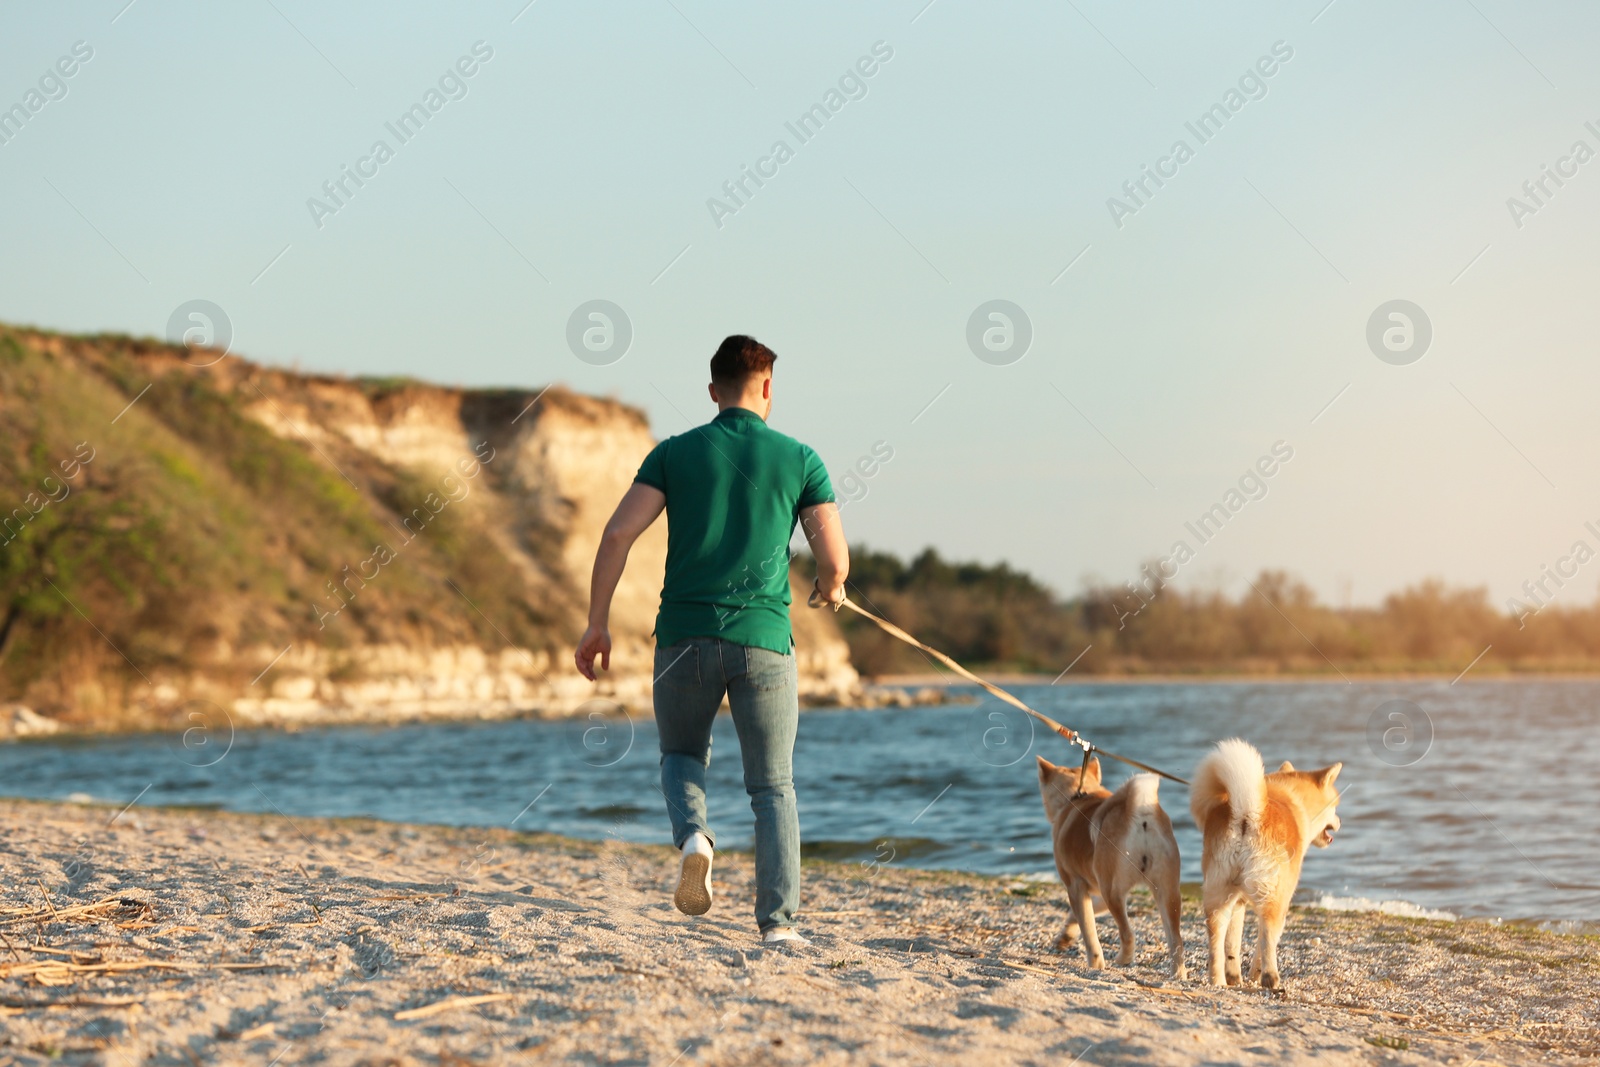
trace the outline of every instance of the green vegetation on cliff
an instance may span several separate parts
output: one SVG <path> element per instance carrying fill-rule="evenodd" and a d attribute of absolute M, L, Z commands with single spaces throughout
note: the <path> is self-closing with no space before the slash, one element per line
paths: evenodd
<path fill-rule="evenodd" d="M 509 559 L 496 513 L 494 445 L 487 441 L 452 474 L 383 463 L 330 433 L 315 442 L 283 409 L 316 405 L 318 385 L 376 393 L 413 388 L 413 383 L 343 382 L 272 371 L 236 360 L 202 371 L 184 362 L 184 349 L 122 337 L 76 338 L 0 326 L 0 695 L 84 724 L 114 726 L 129 694 L 198 672 L 255 673 L 238 651 L 303 641 L 327 648 L 390 642 L 420 646 L 465 641 L 486 647 L 552 648 L 564 642 L 576 596 L 538 557 L 551 546 L 532 526 L 517 549 L 535 562 Z M 253 404 L 295 428 L 278 434 L 244 409 Z"/>

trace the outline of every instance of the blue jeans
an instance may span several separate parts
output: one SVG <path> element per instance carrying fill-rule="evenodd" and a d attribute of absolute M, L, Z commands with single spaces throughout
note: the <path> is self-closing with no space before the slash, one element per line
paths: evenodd
<path fill-rule="evenodd" d="M 798 680 L 795 656 L 732 643 L 713 637 L 696 637 L 656 651 L 653 701 L 661 748 L 661 786 L 678 848 L 696 831 L 715 841 L 706 823 L 705 773 L 709 762 L 713 723 L 726 693 L 740 744 L 745 784 L 755 818 L 756 920 L 761 930 L 792 925 L 800 891 L 799 823 L 792 777 L 792 756 L 798 721 Z"/>

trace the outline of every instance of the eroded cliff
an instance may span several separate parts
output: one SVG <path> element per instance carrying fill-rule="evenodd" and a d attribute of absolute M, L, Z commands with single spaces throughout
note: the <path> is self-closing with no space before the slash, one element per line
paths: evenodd
<path fill-rule="evenodd" d="M 303 375 L 230 356 L 117 337 L 74 337 L 16 329 L 0 331 L 0 401 L 5 413 L 0 506 L 11 510 L 0 555 L 0 595 L 7 597 L 0 633 L 0 679 L 9 697 L 72 726 L 109 729 L 225 718 L 238 725 L 608 711 L 608 700 L 648 714 L 653 620 L 664 566 L 665 523 L 650 529 L 635 547 L 613 606 L 613 671 L 596 687 L 574 673 L 569 651 L 582 627 L 589 568 L 604 523 L 654 440 L 642 411 L 566 390 L 465 390 L 419 383 Z M 849 700 L 860 688 L 832 615 L 795 608 L 803 697 L 813 703 Z M 61 459 L 89 453 L 69 478 Z"/>

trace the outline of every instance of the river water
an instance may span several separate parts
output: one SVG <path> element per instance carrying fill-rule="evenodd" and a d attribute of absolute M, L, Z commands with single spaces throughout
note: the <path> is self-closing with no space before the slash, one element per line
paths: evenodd
<path fill-rule="evenodd" d="M 1270 770 L 1287 758 L 1303 769 L 1342 760 L 1342 829 L 1330 850 L 1313 850 L 1305 865 L 1302 897 L 1332 906 L 1369 907 L 1385 902 L 1452 915 L 1538 921 L 1566 929 L 1600 930 L 1600 681 L 1094 684 L 1016 687 L 1021 698 L 1106 747 L 1187 777 L 1210 742 L 1241 735 L 1261 749 Z M 591 719 L 245 732 L 199 718 L 184 732 L 89 739 L 41 740 L 0 747 L 0 794 L 50 799 L 87 798 L 116 805 L 184 805 L 309 816 L 370 816 L 386 820 L 554 831 L 580 838 L 667 841 L 653 723 L 597 707 Z M 806 854 L 847 861 L 885 859 L 899 865 L 1030 875 L 1053 870 L 1033 755 L 1072 763 L 1077 751 L 1005 705 L 987 698 L 982 703 L 888 710 L 818 710 L 803 712 L 796 752 L 796 780 Z M 711 821 L 721 847 L 749 847 L 750 823 L 732 723 L 723 715 L 716 725 L 709 790 Z M 1198 880 L 1200 847 L 1183 787 L 1166 781 L 1160 793 L 1178 834 L 1187 880 Z M 1129 771 L 1107 761 L 1106 779 L 1114 787 Z"/>

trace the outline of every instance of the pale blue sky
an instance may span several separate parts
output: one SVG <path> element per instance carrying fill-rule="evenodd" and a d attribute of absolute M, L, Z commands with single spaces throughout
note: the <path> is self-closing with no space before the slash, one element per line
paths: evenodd
<path fill-rule="evenodd" d="M 787 9 L 683 0 L 581 5 L 561 0 L 432 5 L 113 2 L 0 7 L 0 107 L 11 107 L 79 40 L 94 54 L 0 150 L 0 319 L 57 328 L 161 335 L 175 306 L 202 297 L 226 309 L 240 355 L 311 370 L 532 387 L 556 381 L 644 406 L 661 436 L 708 417 L 705 362 L 725 332 L 753 332 L 780 353 L 776 426 L 815 444 L 837 475 L 883 439 L 895 453 L 845 515 L 852 538 L 909 553 L 928 543 L 953 556 L 1012 561 L 1072 592 L 1087 573 L 1118 582 L 1171 543 L 1278 439 L 1295 455 L 1179 576 L 1236 590 L 1262 565 L 1292 569 L 1333 601 L 1367 602 L 1424 575 L 1489 585 L 1501 601 L 1600 521 L 1595 420 L 1600 160 L 1590 161 L 1518 229 L 1505 202 L 1580 139 L 1600 150 L 1599 8 L 1475 0 L 1190 4 L 829 4 Z M 478 40 L 494 57 L 319 230 L 305 202 L 369 147 Z M 980 362 L 965 342 L 968 315 L 991 298 L 1020 304 L 1034 325 L 1031 350 L 1007 367 Z M 1381 363 L 1364 340 L 1373 309 L 1395 298 L 1417 302 L 1433 321 L 1433 346 L 1409 366 Z M 623 360 L 595 367 L 567 350 L 567 317 L 594 297 L 623 306 L 636 336 Z M 1294 53 L 1207 145 L 1184 129 L 1280 40 Z M 894 54 L 808 144 L 784 129 L 881 40 Z M 719 230 L 705 202 L 782 137 L 796 154 Z M 1106 202 L 1183 137 L 1196 153 L 1134 216 L 1115 226 Z M 1596 561 L 1561 596 L 1589 602 L 1600 580 Z"/>

